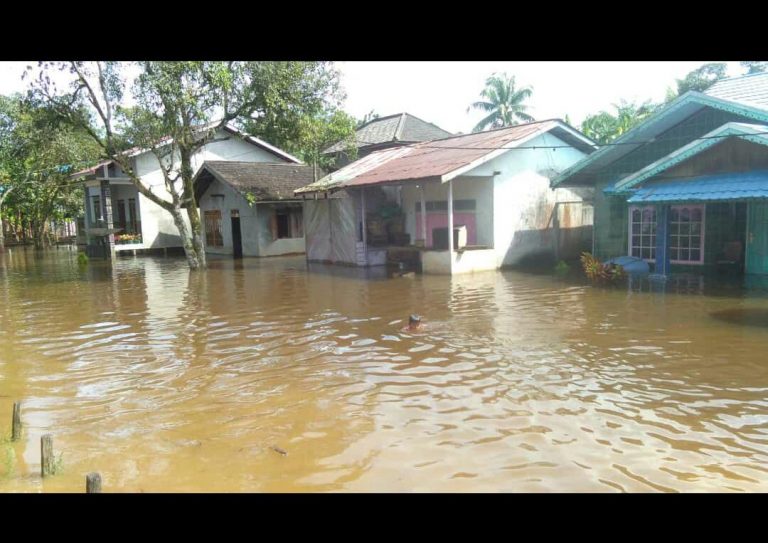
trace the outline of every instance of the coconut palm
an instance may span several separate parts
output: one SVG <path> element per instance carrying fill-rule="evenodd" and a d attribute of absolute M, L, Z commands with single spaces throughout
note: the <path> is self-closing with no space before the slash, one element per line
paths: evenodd
<path fill-rule="evenodd" d="M 531 87 L 516 88 L 514 76 L 493 73 L 486 81 L 486 86 L 480 96 L 486 100 L 473 103 L 467 111 L 474 109 L 489 113 L 474 127 L 473 132 L 481 131 L 487 128 L 498 128 L 515 125 L 521 122 L 530 122 L 535 119 L 525 111 L 529 108 L 523 102 L 531 96 L 532 92 Z"/>

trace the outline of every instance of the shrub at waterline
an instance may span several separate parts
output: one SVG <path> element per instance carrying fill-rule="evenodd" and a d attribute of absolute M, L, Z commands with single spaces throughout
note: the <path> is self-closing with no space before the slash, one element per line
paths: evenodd
<path fill-rule="evenodd" d="M 597 283 L 615 282 L 626 277 L 626 274 L 623 267 L 619 265 L 610 263 L 602 263 L 590 253 L 584 252 L 580 258 L 585 274 L 592 282 Z"/>

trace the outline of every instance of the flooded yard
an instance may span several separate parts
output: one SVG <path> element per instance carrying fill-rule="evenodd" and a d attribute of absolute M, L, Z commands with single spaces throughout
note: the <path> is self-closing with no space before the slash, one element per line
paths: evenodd
<path fill-rule="evenodd" d="M 510 271 L 458 276 L 368 277 L 357 269 L 307 264 L 303 257 L 212 261 L 206 273 L 189 273 L 183 258 L 123 257 L 112 266 L 97 260 L 79 268 L 73 251 L 62 249 L 43 254 L 16 249 L 0 256 L 0 433 L 9 436 L 13 401 L 23 400 L 24 436 L 18 443 L 0 442 L 0 492 L 83 492 L 86 472 L 101 472 L 105 492 L 419 491 L 768 491 L 768 298 L 765 291 L 733 288 L 709 289 L 696 281 L 655 292 L 643 284 L 619 288 L 595 288 L 575 280 Z M 40 435 L 51 432 L 64 472 L 44 480 L 40 478 Z M 426 329 L 412 334 L 402 330 L 410 313 L 423 314 Z"/>

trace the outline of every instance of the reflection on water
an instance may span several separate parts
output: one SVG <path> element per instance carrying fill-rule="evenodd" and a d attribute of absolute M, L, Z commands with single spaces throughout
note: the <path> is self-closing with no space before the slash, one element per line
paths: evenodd
<path fill-rule="evenodd" d="M 768 328 L 768 308 L 739 308 L 735 309 L 726 309 L 712 312 L 711 315 L 716 318 L 734 324 L 752 326 L 758 326 Z"/>
<path fill-rule="evenodd" d="M 302 257 L 213 261 L 206 273 L 189 273 L 183 260 L 146 257 L 119 259 L 113 268 L 97 260 L 79 269 L 73 251 L 52 251 L 41 258 L 29 250 L 0 255 L 0 430 L 7 435 L 13 400 L 24 400 L 25 436 L 19 444 L 0 444 L 0 491 L 82 491 L 86 472 L 100 471 L 106 491 L 652 491 L 768 491 L 768 374 L 766 330 L 749 322 L 723 322 L 723 315 L 766 315 L 768 299 L 736 289 L 714 292 L 693 286 L 659 292 L 641 285 L 610 289 L 594 288 L 548 276 L 501 271 L 458 277 L 369 277 L 356 271 L 316 265 L 309 272 Z M 39 477 L 39 436 L 50 432 L 63 456 L 64 474 L 42 481 Z M 427 327 L 415 334 L 402 331 L 410 312 L 423 315 Z"/>

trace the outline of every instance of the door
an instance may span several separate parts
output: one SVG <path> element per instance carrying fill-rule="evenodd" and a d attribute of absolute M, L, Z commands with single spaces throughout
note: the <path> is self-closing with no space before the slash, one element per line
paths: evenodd
<path fill-rule="evenodd" d="M 232 241 L 233 239 L 233 257 L 236 259 L 242 258 L 243 254 L 242 249 L 242 242 L 239 210 L 232 210 L 231 213 Z"/>
<path fill-rule="evenodd" d="M 747 234 L 746 255 L 746 273 L 768 274 L 768 202 L 749 202 L 748 207 Z"/>

